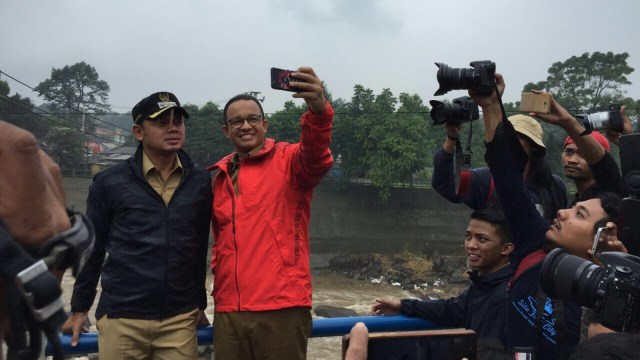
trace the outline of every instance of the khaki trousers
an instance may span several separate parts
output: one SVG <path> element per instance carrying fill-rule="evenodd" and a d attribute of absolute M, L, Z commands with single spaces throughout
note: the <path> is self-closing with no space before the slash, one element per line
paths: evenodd
<path fill-rule="evenodd" d="M 307 344 L 312 328 L 312 320 L 309 307 L 296 307 L 279 310 L 254 312 L 216 312 L 214 319 L 214 360 L 302 360 L 306 359 Z"/>
<path fill-rule="evenodd" d="M 98 343 L 100 360 L 123 360 L 127 359 L 136 360 L 195 360 L 197 356 L 196 320 L 199 309 L 169 318 L 160 320 L 151 320 L 116 318 L 110 319 L 105 315 L 95 323 L 99 334 Z"/>

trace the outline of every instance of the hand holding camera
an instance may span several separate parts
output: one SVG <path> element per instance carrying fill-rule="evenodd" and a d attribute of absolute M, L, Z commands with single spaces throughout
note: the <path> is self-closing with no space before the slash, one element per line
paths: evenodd
<path fill-rule="evenodd" d="M 430 115 L 433 121 L 433 125 L 450 124 L 459 124 L 479 119 L 479 112 L 478 107 L 472 99 L 467 96 L 463 96 L 455 99 L 450 103 L 446 103 L 434 100 L 429 101 L 432 108 Z"/>
<path fill-rule="evenodd" d="M 622 122 L 617 128 L 612 127 L 606 128 L 605 134 L 608 140 L 612 143 L 619 145 L 619 140 L 622 135 L 633 134 L 633 128 L 630 120 L 626 112 L 626 106 L 622 105 L 619 111 Z"/>

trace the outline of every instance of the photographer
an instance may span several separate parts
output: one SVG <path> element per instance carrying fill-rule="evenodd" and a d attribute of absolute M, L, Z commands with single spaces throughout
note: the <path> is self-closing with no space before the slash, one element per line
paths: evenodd
<path fill-rule="evenodd" d="M 0 261 L 2 268 L 0 279 L 0 342 L 11 334 L 10 319 L 20 311 L 11 306 L 11 317 L 7 312 L 5 301 L 9 300 L 7 289 L 15 279 L 8 279 L 5 267 L 12 259 L 8 259 L 10 242 L 14 241 L 20 244 L 24 249 L 32 252 L 53 235 L 58 234 L 70 228 L 71 224 L 70 219 L 65 209 L 65 201 L 61 175 L 58 167 L 39 147 L 36 138 L 27 131 L 0 120 L 0 160 L 4 175 L 0 177 L 0 236 L 9 241 L 0 248 Z M 39 350 L 34 348 L 32 354 L 34 359 L 39 356 Z M 14 328 L 13 345 L 19 336 Z M 57 273 L 58 280 L 63 274 Z M 0 360 L 4 355 L 0 350 Z M 27 351 L 18 346 L 18 350 Z"/>
<path fill-rule="evenodd" d="M 509 117 L 509 121 L 513 124 L 519 140 L 529 158 L 524 174 L 524 178 L 527 189 L 536 206 L 546 219 L 552 220 L 559 209 L 564 208 L 567 202 L 567 191 L 563 180 L 559 176 L 551 174 L 551 169 L 545 161 L 546 147 L 543 141 L 543 131 L 541 126 L 531 117 L 519 114 Z M 456 192 L 456 183 L 453 160 L 460 131 L 461 123 L 445 122 L 444 126 L 447 136 L 443 145 L 434 155 L 434 170 L 432 180 L 432 186 L 438 193 L 451 202 L 459 203 L 463 202 L 469 207 L 475 210 L 490 207 L 501 207 L 498 198 L 493 188 L 493 183 L 489 169 L 485 167 L 472 169 L 469 188 L 467 192 L 462 194 Z"/>
<path fill-rule="evenodd" d="M 509 235 L 509 231 L 502 211 L 495 209 L 481 209 L 473 212 L 466 230 L 465 248 L 470 266 L 475 270 L 468 273 L 472 283 L 461 295 L 453 298 L 424 301 L 413 299 L 394 300 L 376 299 L 376 303 L 371 308 L 371 315 L 403 314 L 410 316 L 418 316 L 437 323 L 443 326 L 460 327 L 474 330 L 478 336 L 478 351 L 479 359 L 495 359 L 507 355 L 504 346 L 506 336 L 505 331 L 505 321 L 507 310 L 507 297 L 505 296 L 507 284 L 514 274 L 514 269 L 510 264 L 510 255 L 514 248 Z"/>
<path fill-rule="evenodd" d="M 512 232 L 515 248 L 512 261 L 517 270 L 509 288 L 509 301 L 506 330 L 508 347 L 519 353 L 537 353 L 539 359 L 566 358 L 579 340 L 581 308 L 578 304 L 551 300 L 541 290 L 539 282 L 542 261 L 552 248 L 562 248 L 574 255 L 589 260 L 593 259 L 589 252 L 597 226 L 615 220 L 620 210 L 620 199 L 617 195 L 606 192 L 593 199 L 579 202 L 572 208 L 558 211 L 557 216 L 551 224 L 539 214 L 527 193 L 522 179 L 528 157 L 517 138 L 513 125 L 504 119 L 499 98 L 495 92 L 482 94 L 471 87 L 469 94 L 483 109 L 486 143 L 485 159 L 488 163 L 495 182 L 496 190 L 501 199 L 505 216 Z M 495 73 L 496 89 L 501 95 L 504 90 L 504 82 L 501 75 Z"/>
<path fill-rule="evenodd" d="M 550 107 L 550 114 L 531 113 L 530 115 L 536 117 L 545 122 L 557 125 L 564 129 L 568 136 L 565 141 L 562 159 L 565 175 L 575 182 L 577 190 L 573 200 L 569 205 L 573 207 L 577 202 L 588 200 L 605 191 L 609 191 L 622 195 L 622 186 L 619 168 L 614 159 L 610 154 L 610 144 L 600 133 L 587 130 L 575 117 L 570 114 L 558 103 L 552 97 Z M 616 146 L 621 135 L 632 133 L 631 124 L 623 106 L 620 110 L 623 125 L 622 133 L 610 128 L 607 131 L 607 136 Z M 540 93 L 538 90 L 533 93 Z"/>

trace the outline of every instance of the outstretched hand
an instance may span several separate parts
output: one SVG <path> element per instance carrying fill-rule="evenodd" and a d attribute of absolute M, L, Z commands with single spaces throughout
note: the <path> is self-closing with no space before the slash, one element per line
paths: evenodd
<path fill-rule="evenodd" d="M 392 299 L 387 299 L 375 298 L 376 304 L 372 305 L 370 313 L 372 315 L 384 315 L 399 314 L 400 312 L 401 304 L 400 300 Z"/>
<path fill-rule="evenodd" d="M 317 76 L 311 67 L 301 67 L 291 73 L 291 77 L 302 81 L 291 81 L 290 86 L 300 89 L 301 91 L 293 94 L 292 97 L 297 98 L 303 98 L 313 113 L 319 115 L 324 113 L 326 107 L 323 87 L 322 82 Z"/>
<path fill-rule="evenodd" d="M 558 125 L 566 129 L 569 126 L 573 124 L 577 124 L 577 120 L 563 107 L 552 98 L 551 97 L 550 109 L 548 114 L 537 113 L 533 112 L 528 114 L 545 122 Z M 538 94 L 542 93 L 542 91 L 536 90 L 532 90 L 532 92 Z"/>
<path fill-rule="evenodd" d="M 627 249 L 617 236 L 617 227 L 615 223 L 611 222 L 607 222 L 604 230 L 600 237 L 598 246 L 595 255 L 591 248 L 587 251 L 593 258 L 594 262 L 602 266 L 600 259 L 600 254 L 603 252 L 621 252 L 628 253 Z"/>
<path fill-rule="evenodd" d="M 499 105 L 498 98 L 495 91 L 493 91 L 489 94 L 482 94 L 478 92 L 473 88 L 468 90 L 468 94 L 474 101 L 474 102 L 484 110 L 489 107 L 493 105 Z M 503 95 L 505 88 L 505 84 L 503 76 L 499 73 L 495 73 L 494 76 L 500 97 Z"/>
<path fill-rule="evenodd" d="M 619 139 L 622 135 L 633 134 L 633 127 L 629 117 L 626 113 L 626 105 L 622 105 L 620 111 L 622 119 L 622 127 L 621 131 L 619 131 L 609 128 L 606 130 L 605 134 L 608 140 L 612 143 L 619 145 Z"/>

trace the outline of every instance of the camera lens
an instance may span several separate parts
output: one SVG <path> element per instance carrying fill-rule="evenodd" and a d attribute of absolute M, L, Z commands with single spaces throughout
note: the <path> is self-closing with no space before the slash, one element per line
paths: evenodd
<path fill-rule="evenodd" d="M 437 80 L 439 84 L 439 88 L 434 95 L 442 95 L 452 90 L 461 89 L 469 89 L 473 87 L 474 80 L 473 76 L 474 70 L 469 68 L 452 68 L 443 63 L 435 63 L 439 69 L 437 73 Z"/>
<path fill-rule="evenodd" d="M 479 112 L 478 107 L 471 98 L 465 96 L 454 99 L 452 103 L 444 103 L 439 101 L 433 100 L 429 102 L 432 107 L 430 114 L 433 121 L 433 125 L 438 125 L 446 123 L 450 123 L 457 124 L 479 119 Z"/>
<path fill-rule="evenodd" d="M 591 125 L 592 130 L 599 130 L 604 129 L 609 127 L 609 113 L 607 112 L 600 112 L 588 115 L 588 121 Z"/>
<path fill-rule="evenodd" d="M 576 303 L 593 309 L 596 299 L 596 294 L 600 283 L 605 274 L 605 269 L 589 261 L 576 256 L 572 255 L 561 249 L 557 248 L 550 252 L 545 258 L 542 265 L 540 284 L 547 295 L 553 298 L 558 298 L 567 301 Z"/>

